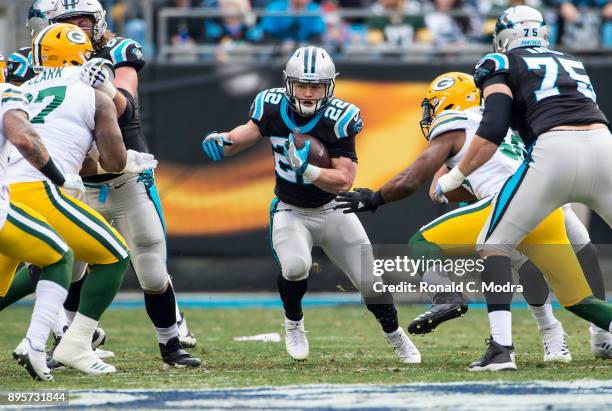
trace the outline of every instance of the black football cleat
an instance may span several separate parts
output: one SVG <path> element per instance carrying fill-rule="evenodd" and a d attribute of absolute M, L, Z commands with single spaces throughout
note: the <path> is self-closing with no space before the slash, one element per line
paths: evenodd
<path fill-rule="evenodd" d="M 407 329 L 410 334 L 424 334 L 432 332 L 439 325 L 447 321 L 464 316 L 469 307 L 465 303 L 462 295 L 458 293 L 439 293 L 434 296 L 432 306 L 426 311 L 418 316 L 408 325 Z"/>
<path fill-rule="evenodd" d="M 174 337 L 165 344 L 159 343 L 159 346 L 165 370 L 169 369 L 173 367 L 175 368 L 198 367 L 202 364 L 201 360 L 193 356 L 184 349 L 180 342 L 178 337 Z"/>
<path fill-rule="evenodd" d="M 479 360 L 472 363 L 469 367 L 469 371 L 475 372 L 486 371 L 516 371 L 517 367 L 515 361 L 515 354 L 513 346 L 506 347 L 494 342 L 492 337 L 485 340 L 488 345 L 487 351 L 485 353 Z"/>

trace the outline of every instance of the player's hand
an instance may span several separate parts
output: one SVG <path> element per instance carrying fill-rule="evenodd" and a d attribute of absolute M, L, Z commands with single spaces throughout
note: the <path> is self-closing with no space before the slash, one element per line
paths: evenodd
<path fill-rule="evenodd" d="M 379 206 L 385 204 L 385 202 L 380 193 L 380 191 L 374 192 L 367 188 L 358 188 L 350 192 L 340 192 L 336 198 L 337 204 L 333 209 L 344 209 L 343 213 L 362 212 L 368 211 L 375 212 Z"/>
<path fill-rule="evenodd" d="M 224 146 L 232 146 L 233 142 L 229 140 L 227 133 L 221 133 L 213 132 L 208 134 L 202 142 L 202 147 L 205 153 L 211 160 L 216 161 L 220 161 L 224 156 Z"/>
<path fill-rule="evenodd" d="M 158 163 L 152 154 L 139 152 L 132 150 L 127 150 L 127 158 L 126 165 L 122 172 L 126 173 L 135 174 L 139 174 L 147 170 L 156 168 Z"/>
<path fill-rule="evenodd" d="M 89 85 L 94 88 L 104 92 L 112 98 L 116 95 L 117 90 L 112 83 L 114 79 L 114 67 L 108 60 L 100 58 L 95 58 L 90 60 L 81 66 L 81 81 Z"/>
<path fill-rule="evenodd" d="M 308 158 L 310 147 L 310 140 L 305 140 L 304 146 L 302 149 L 298 149 L 295 145 L 293 134 L 290 134 L 284 148 L 284 155 L 293 171 L 294 171 L 298 174 L 302 174 L 308 166 Z"/>
<path fill-rule="evenodd" d="M 85 192 L 85 187 L 82 180 L 81 176 L 78 174 L 70 173 L 64 175 L 65 181 L 62 187 L 63 189 L 73 191 L 77 193 L 81 193 Z"/>
<path fill-rule="evenodd" d="M 444 195 L 444 194 L 457 188 L 462 184 L 466 177 L 463 174 L 458 167 L 454 167 L 450 172 L 438 178 L 436 183 L 435 194 L 436 201 L 440 203 L 448 203 L 448 199 Z"/>

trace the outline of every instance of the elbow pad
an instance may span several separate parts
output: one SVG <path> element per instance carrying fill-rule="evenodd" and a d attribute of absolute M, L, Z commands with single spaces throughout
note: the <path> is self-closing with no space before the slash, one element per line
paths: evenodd
<path fill-rule="evenodd" d="M 513 101 L 511 97 L 503 93 L 498 92 L 490 95 L 486 98 L 483 116 L 476 134 L 481 137 L 497 145 L 501 144 L 508 131 L 511 119 L 512 111 L 512 105 Z"/>
<path fill-rule="evenodd" d="M 122 88 L 118 88 L 118 91 L 125 97 L 126 103 L 126 107 L 124 113 L 119 117 L 118 122 L 121 127 L 127 124 L 132 121 L 135 115 L 135 102 L 134 98 L 129 91 Z"/>

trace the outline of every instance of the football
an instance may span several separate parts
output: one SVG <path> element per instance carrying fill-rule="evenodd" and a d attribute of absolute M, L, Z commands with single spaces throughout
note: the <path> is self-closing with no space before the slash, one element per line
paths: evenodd
<path fill-rule="evenodd" d="M 313 165 L 318 167 L 325 168 L 331 168 L 331 159 L 325 146 L 316 138 L 309 135 L 300 133 L 295 130 L 293 134 L 296 147 L 299 149 L 303 148 L 306 140 L 310 140 L 310 149 L 308 158 L 308 162 Z"/>
<path fill-rule="evenodd" d="M 446 193 L 445 192 L 445 196 L 450 203 L 467 202 L 472 201 L 476 198 L 472 193 L 462 186 L 459 187 Z"/>

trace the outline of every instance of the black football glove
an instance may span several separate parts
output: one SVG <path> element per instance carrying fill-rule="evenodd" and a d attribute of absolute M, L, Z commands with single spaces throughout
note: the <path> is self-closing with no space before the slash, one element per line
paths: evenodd
<path fill-rule="evenodd" d="M 333 209 L 344 209 L 343 213 L 362 212 L 369 211 L 374 212 L 381 205 L 386 204 L 379 191 L 375 192 L 367 188 L 358 188 L 350 192 L 340 192 L 336 198 L 337 204 Z"/>

